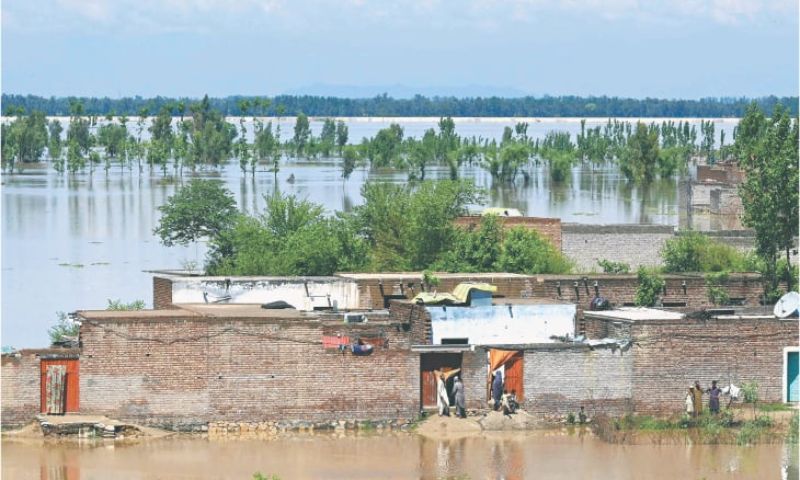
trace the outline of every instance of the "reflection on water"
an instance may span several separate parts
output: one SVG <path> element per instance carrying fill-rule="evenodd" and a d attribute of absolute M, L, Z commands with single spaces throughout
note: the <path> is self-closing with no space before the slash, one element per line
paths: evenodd
<path fill-rule="evenodd" d="M 304 478 L 484 478 L 513 480 L 531 478 L 564 479 L 697 479 L 701 478 L 752 479 L 780 479 L 783 472 L 784 447 L 780 445 L 741 447 L 729 445 L 610 445 L 587 435 L 567 435 L 557 432 L 517 432 L 448 440 L 434 440 L 411 434 L 393 434 L 364 436 L 300 435 L 268 440 L 241 440 L 211 441 L 199 438 L 176 437 L 137 443 L 39 443 L 2 440 L 2 478 L 72 480 L 102 478 L 195 478 L 248 479 L 257 471 L 285 479 Z"/>

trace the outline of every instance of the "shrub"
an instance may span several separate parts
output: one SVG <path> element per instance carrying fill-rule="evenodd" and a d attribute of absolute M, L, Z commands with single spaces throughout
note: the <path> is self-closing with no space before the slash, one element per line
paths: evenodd
<path fill-rule="evenodd" d="M 541 237 L 536 231 L 520 227 L 515 227 L 506 232 L 502 250 L 497 265 L 500 271 L 515 273 L 535 274 L 540 273 L 568 273 L 572 268 L 571 262 L 553 247 L 551 243 Z"/>
<path fill-rule="evenodd" d="M 635 298 L 635 302 L 637 306 L 651 307 L 656 305 L 665 286 L 665 280 L 659 275 L 657 271 L 640 267 L 637 273 L 638 279 L 638 285 Z"/>
<path fill-rule="evenodd" d="M 57 314 L 57 320 L 55 325 L 48 330 L 48 334 L 52 343 L 55 343 L 66 339 L 66 337 L 75 337 L 79 335 L 80 328 L 80 324 L 70 319 L 66 313 L 58 311 Z"/>
<path fill-rule="evenodd" d="M 573 413 L 569 413 L 567 416 L 566 420 L 568 424 L 574 424 L 575 422 L 575 416 Z"/>
<path fill-rule="evenodd" d="M 617 274 L 624 274 L 630 272 L 630 265 L 626 263 L 622 262 L 616 262 L 603 259 L 598 261 L 598 265 L 602 268 L 604 273 Z"/>
<path fill-rule="evenodd" d="M 664 272 L 706 272 L 739 271 L 748 270 L 748 262 L 744 254 L 727 245 L 714 241 L 705 235 L 695 232 L 687 232 L 677 237 L 667 240 L 661 252 L 662 259 L 664 264 Z"/>
<path fill-rule="evenodd" d="M 727 291 L 724 287 L 727 283 L 729 276 L 727 270 L 722 272 L 717 272 L 709 273 L 705 275 L 707 286 L 709 300 L 715 305 L 725 305 L 729 303 L 730 299 Z"/>

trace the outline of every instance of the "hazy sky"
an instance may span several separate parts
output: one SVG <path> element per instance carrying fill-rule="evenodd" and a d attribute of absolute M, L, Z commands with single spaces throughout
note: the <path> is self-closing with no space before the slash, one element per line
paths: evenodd
<path fill-rule="evenodd" d="M 304 91 L 335 94 L 359 92 L 370 95 L 377 89 L 464 94 L 600 94 L 639 97 L 674 97 L 796 95 L 798 91 L 798 9 L 796 0 L 456 0 L 379 1 L 357 0 L 2 0 L 2 92 L 49 95 L 127 96 L 186 96 L 243 94 L 266 95 Z"/>

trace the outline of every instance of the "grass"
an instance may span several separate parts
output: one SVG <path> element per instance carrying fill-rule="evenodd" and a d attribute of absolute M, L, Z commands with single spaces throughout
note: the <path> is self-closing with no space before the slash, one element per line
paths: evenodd
<path fill-rule="evenodd" d="M 787 411 L 791 411 L 792 407 L 787 404 L 781 403 L 762 403 L 758 405 L 758 410 L 764 412 L 772 412 Z"/>
<path fill-rule="evenodd" d="M 731 411 L 727 410 L 715 415 L 705 413 L 696 418 L 687 416 L 667 419 L 644 415 L 628 415 L 615 419 L 601 418 L 597 419 L 593 427 L 596 434 L 605 440 L 614 443 L 623 443 L 628 440 L 628 435 L 635 432 L 658 432 L 683 431 L 691 435 L 697 435 L 701 442 L 709 444 L 730 443 L 741 445 L 752 445 L 771 438 L 775 425 L 773 419 L 768 415 L 764 414 L 757 416 L 754 420 L 736 421 Z M 791 420 L 787 441 L 792 442 L 797 442 L 798 432 L 798 416 L 796 413 Z"/>
<path fill-rule="evenodd" d="M 789 430 L 787 434 L 787 442 L 794 445 L 798 444 L 798 438 L 800 435 L 800 413 L 796 412 L 793 415 L 789 425 Z"/>

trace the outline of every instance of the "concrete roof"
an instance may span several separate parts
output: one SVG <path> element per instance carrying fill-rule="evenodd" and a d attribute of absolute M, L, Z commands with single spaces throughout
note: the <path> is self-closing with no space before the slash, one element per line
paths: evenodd
<path fill-rule="evenodd" d="M 622 307 L 613 310 L 597 311 L 584 311 L 584 316 L 594 318 L 633 321 L 662 320 L 681 320 L 685 315 L 679 312 L 656 309 L 652 308 L 638 307 Z"/>
<path fill-rule="evenodd" d="M 423 275 L 422 272 L 386 272 L 384 273 L 337 273 L 335 276 L 350 279 L 384 279 L 389 280 L 396 279 L 417 278 L 421 279 Z M 511 273 L 498 272 L 488 273 L 450 273 L 434 272 L 434 275 L 439 278 L 480 278 L 484 279 L 499 278 L 512 278 L 527 277 L 526 275 Z"/>
<path fill-rule="evenodd" d="M 78 316 L 87 320 L 163 320 L 187 318 L 242 319 L 262 318 L 267 319 L 281 319 L 332 320 L 341 321 L 344 313 L 366 313 L 368 317 L 378 320 L 386 320 L 388 316 L 388 310 L 355 311 L 343 310 L 335 312 L 329 310 L 317 311 L 303 311 L 292 309 L 263 309 L 260 304 L 183 304 L 171 309 L 124 311 L 114 311 L 102 310 L 77 312 Z"/>

